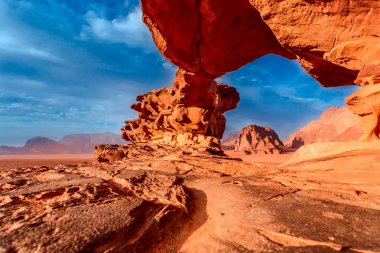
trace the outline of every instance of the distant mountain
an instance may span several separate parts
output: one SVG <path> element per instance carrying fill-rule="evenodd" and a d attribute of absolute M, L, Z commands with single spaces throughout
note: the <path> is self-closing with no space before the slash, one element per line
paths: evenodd
<path fill-rule="evenodd" d="M 233 132 L 225 136 L 221 141 L 222 145 L 222 149 L 227 150 L 234 150 L 238 140 L 240 133 L 240 131 L 235 131 L 237 132 Z"/>
<path fill-rule="evenodd" d="M 243 152 L 249 154 L 253 153 L 272 154 L 279 153 L 283 152 L 283 144 L 274 130 L 268 127 L 264 127 L 255 125 L 250 125 L 243 128 L 240 132 L 236 132 L 229 135 L 224 138 L 222 142 L 222 146 L 224 150 L 232 149 L 238 152 Z"/>
<path fill-rule="evenodd" d="M 77 153 L 87 153 L 91 152 L 96 144 L 125 144 L 127 141 L 122 140 L 120 135 L 118 135 L 111 133 L 100 133 L 96 134 L 79 134 L 67 135 L 62 138 L 58 143 L 67 150 L 74 151 Z"/>
<path fill-rule="evenodd" d="M 0 155 L 16 155 L 49 154 L 73 154 L 92 153 L 93 149 L 96 144 L 124 144 L 128 142 L 122 140 L 120 136 L 112 133 L 106 132 L 108 133 L 84 134 L 80 134 L 66 135 L 58 142 L 45 137 L 35 137 L 27 141 L 23 147 L 18 147 L 0 146 Z"/>
<path fill-rule="evenodd" d="M 48 138 L 44 137 L 36 137 L 29 140 L 28 140 L 24 146 L 20 148 L 20 151 L 24 153 L 37 154 L 43 153 L 46 154 L 50 154 L 65 153 L 65 149 L 57 142 Z"/>
<path fill-rule="evenodd" d="M 319 119 L 312 121 L 304 127 L 295 133 L 291 134 L 285 144 L 288 147 L 296 149 L 303 145 L 321 142 L 338 141 L 353 141 L 358 139 L 363 134 L 358 121 L 357 116 L 347 109 L 347 107 L 339 107 L 335 106 L 330 108 L 329 108 L 323 112 Z"/>

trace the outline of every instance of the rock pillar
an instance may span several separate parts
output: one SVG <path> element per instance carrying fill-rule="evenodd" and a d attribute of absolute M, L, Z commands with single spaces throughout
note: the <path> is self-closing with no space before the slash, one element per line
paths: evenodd
<path fill-rule="evenodd" d="M 138 118 L 130 121 L 126 121 L 126 125 L 122 129 L 122 137 L 126 140 L 136 143 L 141 143 L 148 142 L 160 144 L 165 144 L 181 146 L 187 146 L 219 150 L 220 148 L 220 139 L 222 138 L 226 123 L 224 112 L 236 108 L 239 99 L 239 95 L 235 88 L 229 86 L 224 84 L 219 84 L 214 81 L 213 77 L 204 72 L 192 73 L 179 68 L 176 75 L 173 86 L 151 91 L 145 94 L 137 96 L 137 103 L 130 107 L 139 113 Z"/>

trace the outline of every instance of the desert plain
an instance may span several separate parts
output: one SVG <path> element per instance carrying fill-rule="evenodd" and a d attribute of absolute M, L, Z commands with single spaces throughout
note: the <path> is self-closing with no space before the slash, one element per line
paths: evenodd
<path fill-rule="evenodd" d="M 127 146 L 122 147 L 127 156 L 122 160 L 104 163 L 97 162 L 94 156 L 73 156 L 39 157 L 32 161 L 30 157 L 1 157 L 0 231 L 0 243 L 2 251 L 39 252 L 342 252 L 378 252 L 380 248 L 379 242 L 380 220 L 380 158 L 378 150 L 362 150 L 318 158 L 286 165 L 276 164 L 272 161 L 287 160 L 288 155 L 243 155 L 232 157 L 208 154 L 189 148 L 168 147 L 159 145 L 147 145 Z"/>

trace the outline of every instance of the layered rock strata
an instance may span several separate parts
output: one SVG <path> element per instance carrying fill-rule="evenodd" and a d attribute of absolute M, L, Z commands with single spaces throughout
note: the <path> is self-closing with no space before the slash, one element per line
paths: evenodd
<path fill-rule="evenodd" d="M 354 82 L 363 87 L 355 92 L 350 96 L 345 99 L 348 107 L 352 112 L 359 116 L 363 132 L 363 134 L 360 138 L 360 140 L 380 140 L 380 64 L 375 65 L 371 65 L 365 68 L 359 73 L 358 78 Z M 380 54 L 379 57 L 380 60 Z"/>
<path fill-rule="evenodd" d="M 122 130 L 122 137 L 125 139 L 134 143 L 142 143 L 147 142 L 183 146 L 191 146 L 218 150 L 220 147 L 220 140 L 223 134 L 226 124 L 226 120 L 223 113 L 236 107 L 239 100 L 239 95 L 235 88 L 222 84 L 216 83 L 210 76 L 205 73 L 200 73 L 196 74 L 187 72 L 179 69 L 173 87 L 155 90 L 137 97 L 138 102 L 130 107 L 139 113 L 139 117 L 135 120 L 127 121 L 125 126 Z"/>

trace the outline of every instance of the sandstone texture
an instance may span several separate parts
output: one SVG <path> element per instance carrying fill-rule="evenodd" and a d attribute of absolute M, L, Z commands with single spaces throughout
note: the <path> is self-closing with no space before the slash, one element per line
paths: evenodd
<path fill-rule="evenodd" d="M 179 67 L 172 87 L 150 92 L 137 98 L 140 103 L 132 107 L 139 112 L 139 118 L 128 122 L 123 129 L 123 137 L 135 143 L 152 142 L 179 145 L 219 148 L 225 124 L 224 112 L 235 108 L 239 99 L 236 90 L 225 85 L 216 84 L 214 79 L 268 54 L 276 54 L 291 59 L 297 59 L 308 73 L 316 79 L 324 86 L 331 87 L 356 84 L 361 85 L 373 85 L 380 81 L 380 27 L 377 22 L 380 15 L 380 2 L 371 0 L 353 1 L 340 0 L 322 1 L 306 1 L 302 0 L 280 1 L 237 0 L 233 1 L 221 0 L 194 0 L 170 1 L 142 0 L 143 20 L 149 28 L 158 49 L 166 59 Z M 363 118 L 364 133 L 363 139 L 371 140 L 379 138 L 374 121 L 379 122 L 378 111 L 378 94 L 373 87 L 347 99 L 349 108 Z M 362 110 L 360 105 L 366 104 L 367 109 Z"/>
<path fill-rule="evenodd" d="M 227 1 L 205 0 L 199 1 L 191 0 L 181 1 L 175 4 L 167 1 L 142 0 L 143 18 L 150 29 L 154 40 L 161 53 L 169 60 L 181 68 L 194 73 L 202 71 L 216 77 L 238 68 L 264 55 L 272 53 L 291 58 L 297 58 L 308 72 L 325 86 L 336 86 L 352 84 L 356 78 L 359 71 L 367 66 L 379 63 L 379 38 L 380 30 L 377 19 L 380 14 L 380 4 L 376 1 L 369 0 L 352 2 L 343 0 L 323 1 L 304 1 L 300 0 L 284 1 L 263 1 L 247 0 Z"/>
<path fill-rule="evenodd" d="M 233 149 L 238 152 L 243 152 L 246 154 L 278 154 L 282 152 L 284 146 L 282 142 L 279 138 L 276 132 L 272 129 L 268 127 L 264 127 L 255 125 L 250 125 L 243 128 L 239 133 L 235 139 L 231 136 L 221 145 L 227 149 Z"/>
<path fill-rule="evenodd" d="M 290 135 L 288 139 L 285 143 L 286 146 L 295 149 L 297 149 L 303 145 L 321 142 L 339 141 L 346 142 L 358 140 L 362 133 L 360 126 L 359 118 L 346 107 L 338 107 L 334 106 L 334 107 L 329 108 L 323 112 L 319 119 L 312 121 L 295 133 Z"/>
<path fill-rule="evenodd" d="M 52 167 L 46 166 L 11 168 L 0 168 L 0 250 L 6 252 L 211 252 L 379 252 L 380 205 L 379 170 L 380 162 L 378 154 L 334 155 L 320 160 L 281 167 L 258 165 L 223 156 L 216 156 L 195 148 L 153 144 L 100 146 L 97 152 L 110 161 L 101 163 L 66 164 Z M 115 156 L 115 150 L 123 150 L 124 157 Z"/>
<path fill-rule="evenodd" d="M 380 2 L 371 0 L 361 1 L 334 0 L 330 1 L 304 1 L 300 0 L 284 1 L 268 1 L 250 0 L 251 4 L 260 12 L 265 22 L 272 30 L 281 45 L 296 55 L 302 66 L 324 86 L 334 86 L 352 84 L 356 78 L 359 71 L 367 66 L 379 63 L 380 47 L 380 28 L 377 24 L 380 13 Z"/>
<path fill-rule="evenodd" d="M 345 99 L 345 103 L 346 102 L 349 109 L 360 117 L 361 125 L 363 130 L 363 134 L 360 138 L 360 140 L 380 140 L 380 80 L 379 83 L 372 85 L 366 85 L 361 89 L 355 92 L 350 96 Z"/>
<path fill-rule="evenodd" d="M 200 75 L 195 75 L 179 70 L 173 87 L 155 90 L 137 97 L 138 103 L 130 107 L 139 113 L 139 117 L 135 120 L 127 121 L 125 126 L 122 130 L 122 135 L 124 139 L 135 143 L 143 143 L 148 142 L 181 146 L 192 146 L 200 148 L 220 149 L 220 140 L 222 137 L 226 123 L 224 112 L 236 108 L 238 102 L 240 98 L 235 88 L 222 84 L 218 84 L 206 74 Z"/>

